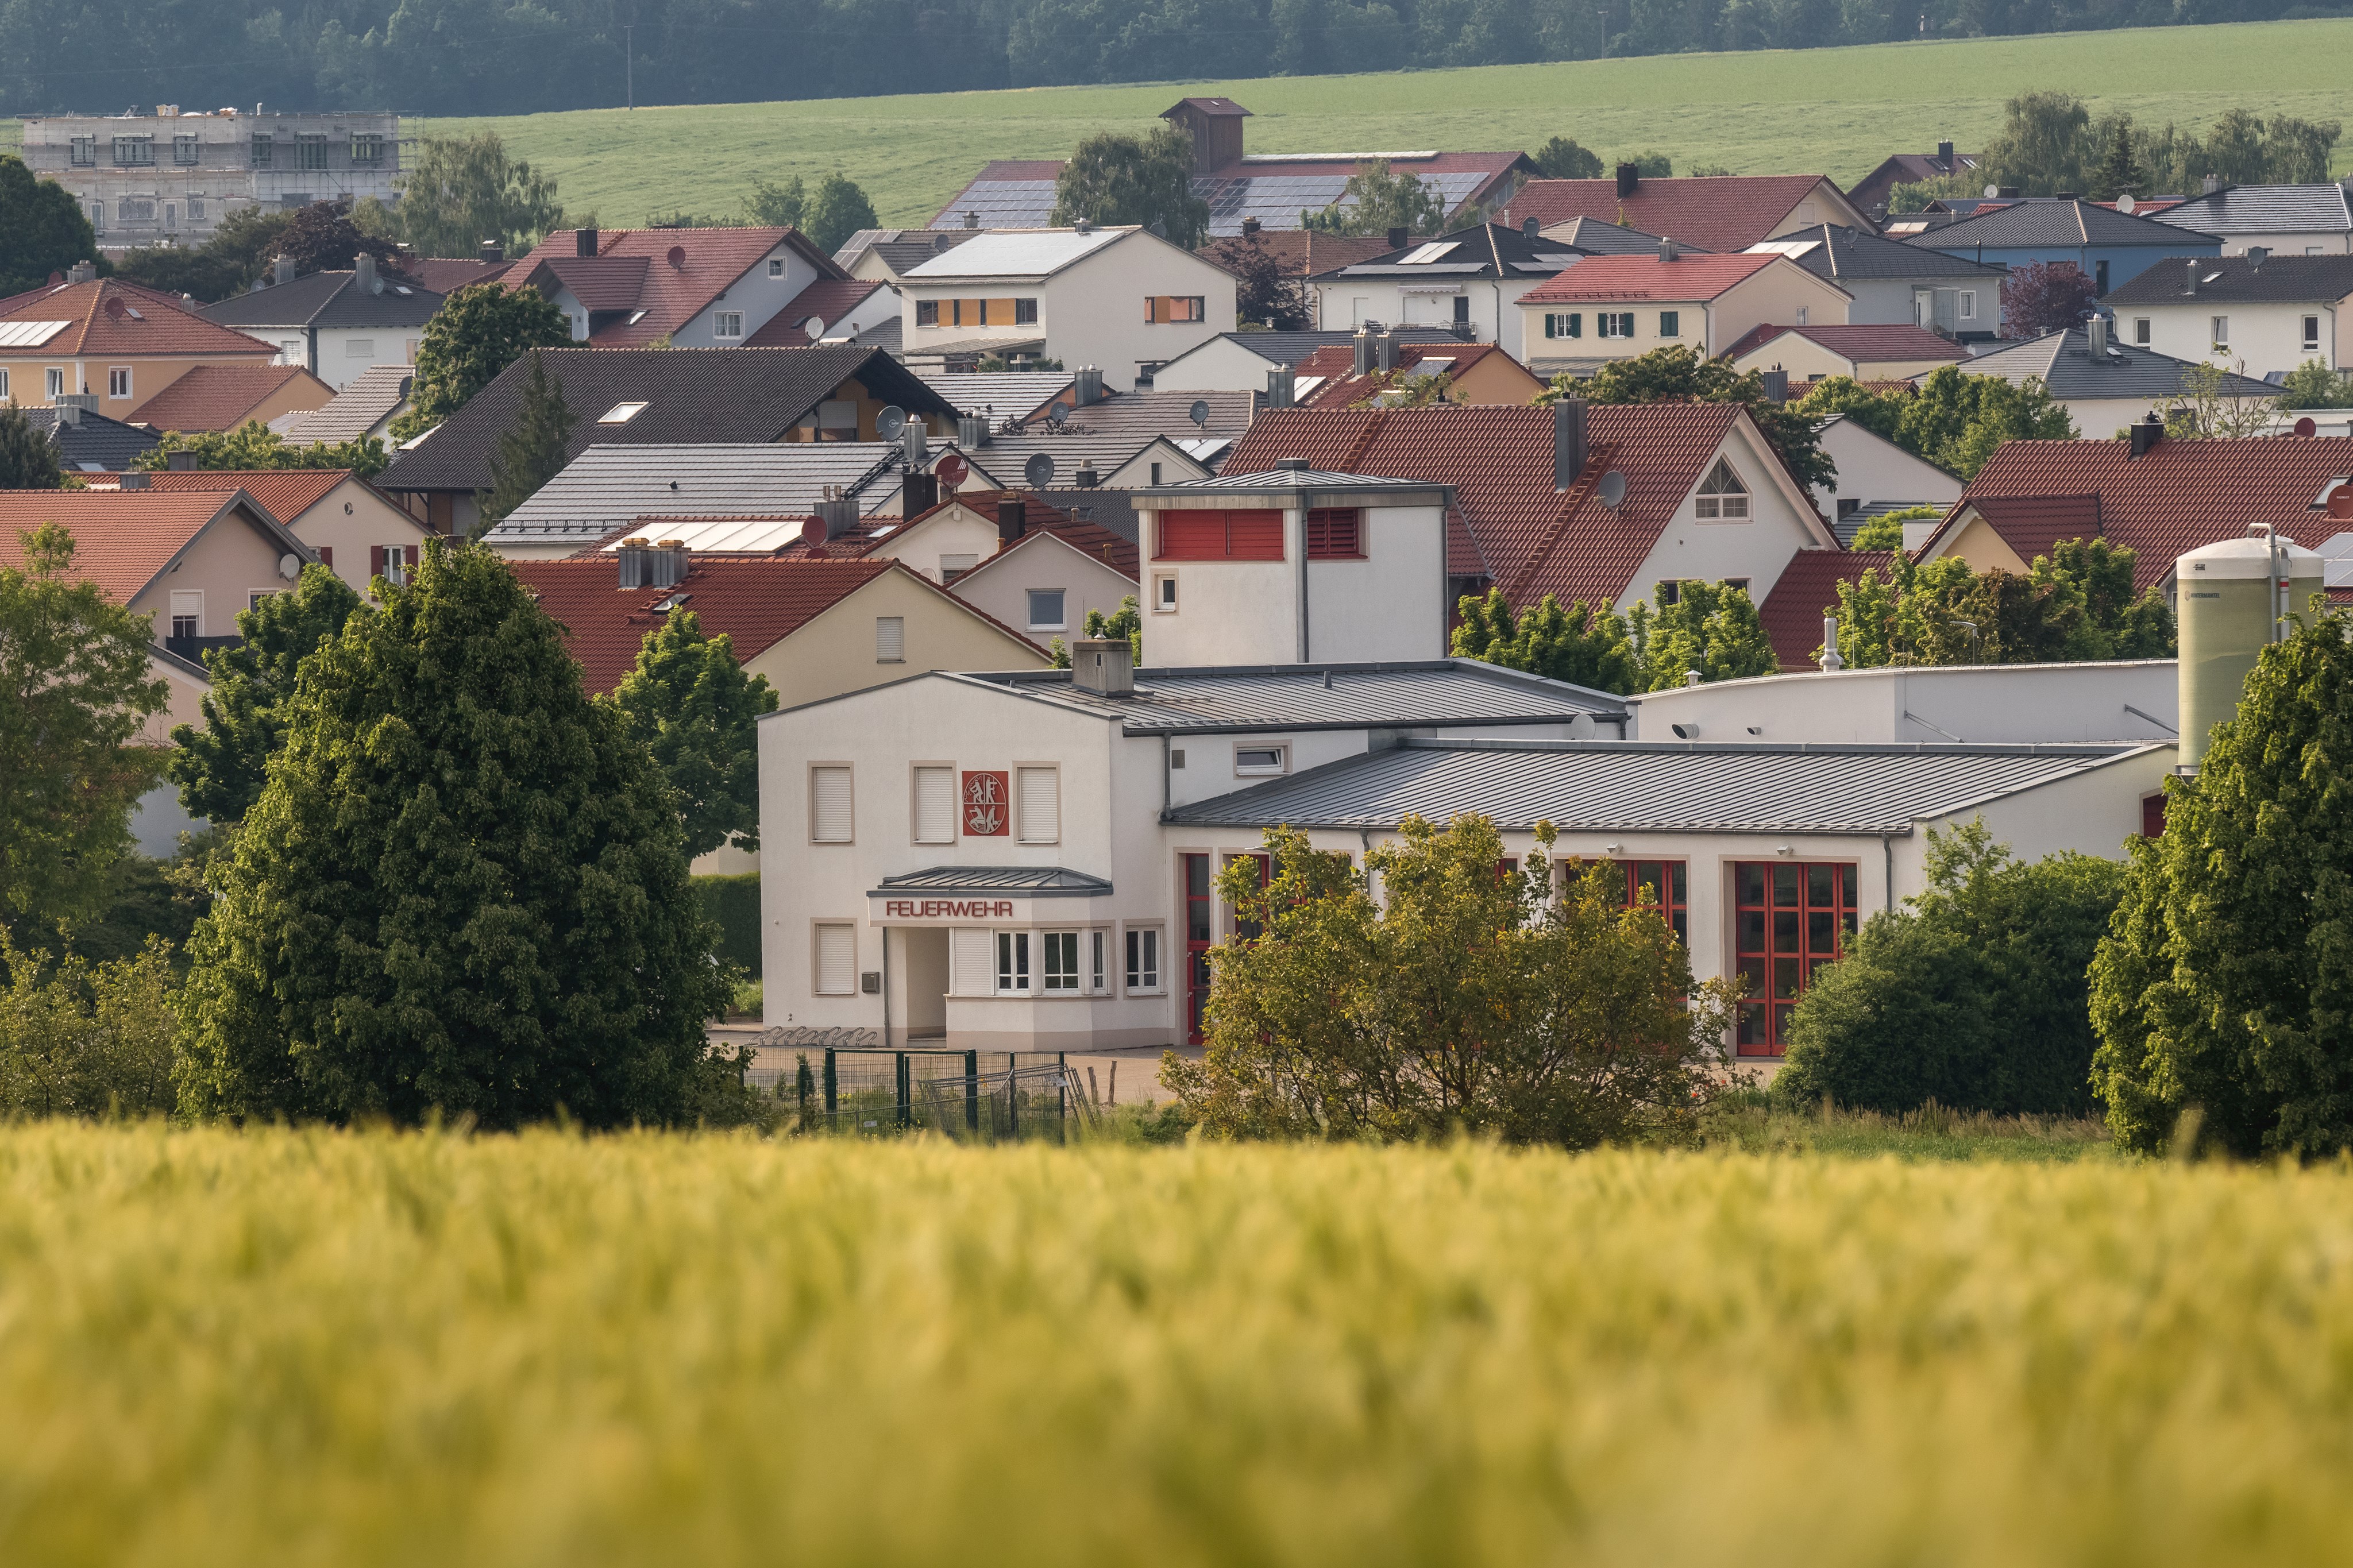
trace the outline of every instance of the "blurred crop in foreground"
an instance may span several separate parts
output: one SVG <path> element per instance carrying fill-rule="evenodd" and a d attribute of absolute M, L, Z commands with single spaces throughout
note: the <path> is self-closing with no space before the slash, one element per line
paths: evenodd
<path fill-rule="evenodd" d="M 25 1124 L 0 1133 L 0 1560 L 26 1563 L 2229 1563 L 2336 1558 L 2353 1525 L 2353 1181 L 2345 1169 L 1876 1161 L 1398 1148 L 971 1149 L 669 1136 L 484 1138 Z"/>

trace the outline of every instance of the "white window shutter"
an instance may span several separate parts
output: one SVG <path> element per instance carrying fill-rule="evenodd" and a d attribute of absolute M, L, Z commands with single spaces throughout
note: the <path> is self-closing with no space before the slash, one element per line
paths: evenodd
<path fill-rule="evenodd" d="M 1059 837 L 1059 774 L 1052 767 L 1031 767 L 1018 770 L 1019 839 L 1026 843 L 1055 843 Z"/>
<path fill-rule="evenodd" d="M 811 770 L 813 806 L 812 813 L 812 839 L 820 843 L 848 843 L 852 841 L 851 769 L 846 765 L 818 766 Z"/>
<path fill-rule="evenodd" d="M 817 927 L 817 994 L 826 995 L 846 995 L 853 994 L 855 987 L 855 957 L 854 927 L 843 924 L 829 924 Z"/>
<path fill-rule="evenodd" d="M 884 616 L 876 618 L 876 662 L 891 663 L 904 662 L 904 619 L 900 616 Z"/>
<path fill-rule="evenodd" d="M 954 842 L 956 810 L 956 794 L 954 770 L 946 767 L 920 767 L 915 770 L 915 835 L 918 844 L 948 844 Z"/>
<path fill-rule="evenodd" d="M 992 932 L 986 930 L 955 929 L 951 931 L 952 950 L 952 990 L 957 995 L 980 995 L 991 994 L 994 989 L 994 960 Z"/>

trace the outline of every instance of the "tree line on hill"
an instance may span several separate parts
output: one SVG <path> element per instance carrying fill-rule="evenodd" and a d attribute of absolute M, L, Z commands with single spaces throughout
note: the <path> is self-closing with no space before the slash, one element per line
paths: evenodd
<path fill-rule="evenodd" d="M 155 100 L 326 109 L 366 104 L 431 115 L 480 115 L 619 105 L 633 84 L 638 103 L 734 102 L 1067 84 L 1384 70 L 1726 50 L 1812 47 L 1900 40 L 2269 19 L 2298 8 L 2286 0 L 1929 0 L 1918 5 L 1803 3 L 1796 0 L 655 0 L 625 12 L 579 0 L 491 9 L 450 0 L 301 0 L 259 9 L 207 0 L 166 8 L 107 0 L 60 9 L 36 0 L 0 0 L 0 111 L 16 115 Z"/>

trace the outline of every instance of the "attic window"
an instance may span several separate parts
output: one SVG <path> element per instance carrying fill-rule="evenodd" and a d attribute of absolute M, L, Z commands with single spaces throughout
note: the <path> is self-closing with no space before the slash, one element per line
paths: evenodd
<path fill-rule="evenodd" d="M 618 425 L 625 424 L 631 420 L 649 405 L 644 401 L 618 403 L 600 417 L 597 422 L 602 425 Z"/>
<path fill-rule="evenodd" d="M 1440 241 L 1424 244 L 1398 259 L 1397 265 L 1421 265 L 1436 262 L 1459 247 L 1459 242 Z"/>
<path fill-rule="evenodd" d="M 647 313 L 644 309 L 634 310 L 628 319 L 627 325 L 636 325 Z"/>
<path fill-rule="evenodd" d="M 1749 518 L 1749 499 L 1746 487 L 1725 459 L 1719 458 L 1702 483 L 1695 500 L 1696 517 L 1703 520 L 1744 521 Z"/>

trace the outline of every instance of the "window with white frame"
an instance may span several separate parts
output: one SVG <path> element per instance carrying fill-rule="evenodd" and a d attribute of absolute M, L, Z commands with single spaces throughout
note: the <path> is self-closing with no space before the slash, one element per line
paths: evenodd
<path fill-rule="evenodd" d="M 202 590 L 174 590 L 170 595 L 170 636 L 175 638 L 191 638 L 204 637 L 204 595 Z"/>
<path fill-rule="evenodd" d="M 2229 318 L 2225 315 L 2217 315 L 2211 318 L 2211 342 L 2216 350 L 2227 349 L 2229 342 Z"/>
<path fill-rule="evenodd" d="M 784 258 L 772 257 L 767 260 L 767 275 L 772 278 L 783 278 L 786 274 Z"/>
<path fill-rule="evenodd" d="M 50 367 L 46 372 L 45 380 L 47 395 L 52 400 L 67 395 L 65 373 L 61 368 Z"/>
<path fill-rule="evenodd" d="M 1632 312 L 1601 312 L 1597 315 L 1599 336 L 1605 339 L 1631 339 L 1634 335 L 1634 316 Z"/>
<path fill-rule="evenodd" d="M 741 311 L 714 311 L 712 317 L 713 338 L 723 340 L 740 339 L 743 335 L 743 317 Z"/>
<path fill-rule="evenodd" d="M 1280 745 L 1245 744 L 1236 746 L 1234 756 L 1235 773 L 1240 775 L 1265 774 L 1279 774 L 1286 771 L 1287 747 Z"/>
<path fill-rule="evenodd" d="M 649 405 L 645 400 L 618 402 L 597 418 L 597 423 L 607 425 L 626 425 Z"/>
<path fill-rule="evenodd" d="M 1041 989 L 1048 994 L 1075 994 L 1081 989 L 1081 931 L 1072 931 L 1043 932 L 1043 961 L 1041 968 Z"/>
<path fill-rule="evenodd" d="M 278 590 L 270 589 L 256 589 L 248 591 L 248 609 L 258 609 L 263 601 L 275 595 Z"/>
<path fill-rule="evenodd" d="M 954 768 L 945 766 L 917 766 L 913 771 L 913 837 L 917 844 L 944 845 L 955 842 L 956 820 L 956 792 Z"/>
<path fill-rule="evenodd" d="M 848 923 L 825 923 L 815 926 L 815 994 L 821 995 L 848 995 L 855 993 L 855 929 Z"/>
<path fill-rule="evenodd" d="M 1027 591 L 1028 616 L 1028 629 L 1059 631 L 1066 628 L 1065 611 L 1066 592 L 1060 589 L 1032 589 Z"/>
<path fill-rule="evenodd" d="M 904 661 L 904 620 L 902 616 L 881 616 L 876 618 L 876 662 L 881 663 L 900 663 Z"/>
<path fill-rule="evenodd" d="M 297 366 L 306 361 L 304 342 L 301 339 L 280 340 L 280 363 Z"/>
<path fill-rule="evenodd" d="M 1581 312 L 1546 312 L 1544 318 L 1544 336 L 1548 339 L 1567 339 L 1579 338 L 1582 334 L 1583 316 Z"/>
<path fill-rule="evenodd" d="M 1976 315 L 1977 290 L 1958 290 L 1957 316 L 1962 320 L 1974 320 Z"/>
<path fill-rule="evenodd" d="M 1801 305 L 1797 308 L 1795 314 L 1795 325 L 1800 328 L 1810 325 L 1810 307 Z"/>
<path fill-rule="evenodd" d="M 132 394 L 132 374 L 130 367 L 110 367 L 108 374 L 108 395 L 110 399 L 129 399 Z"/>
<path fill-rule="evenodd" d="M 976 568 L 979 559 L 977 553 L 942 554 L 938 563 L 942 585 L 952 585 L 964 575 Z"/>
<path fill-rule="evenodd" d="M 1125 931 L 1125 986 L 1129 992 L 1155 992 L 1161 988 L 1161 931 L 1156 927 L 1132 927 Z"/>
<path fill-rule="evenodd" d="M 1000 931 L 996 934 L 997 948 L 996 991 L 1001 994 L 1027 994 L 1030 989 L 1030 933 L 1024 931 Z"/>
<path fill-rule="evenodd" d="M 1059 841 L 1059 770 L 1052 766 L 1035 766 L 1018 769 L 1017 801 L 1018 811 L 1018 840 L 1023 843 L 1050 844 Z"/>
<path fill-rule="evenodd" d="M 2302 348 L 2306 351 L 2318 350 L 2320 338 L 2320 318 L 2316 315 L 2308 315 L 2302 318 Z"/>
<path fill-rule="evenodd" d="M 1750 516 L 1748 493 L 1745 485 L 1726 459 L 1720 457 L 1703 480 L 1695 500 L 1695 515 L 1702 520 L 1745 521 Z"/>
<path fill-rule="evenodd" d="M 1099 929 L 1087 931 L 1088 953 L 1088 991 L 1102 994 L 1109 990 L 1106 960 L 1106 952 L 1110 934 Z"/>
<path fill-rule="evenodd" d="M 848 764 L 822 764 L 811 766 L 811 840 L 818 843 L 849 843 L 853 841 L 852 771 Z"/>
<path fill-rule="evenodd" d="M 1155 576 L 1153 606 L 1155 613 L 1175 613 L 1177 607 L 1177 584 L 1175 575 Z"/>

